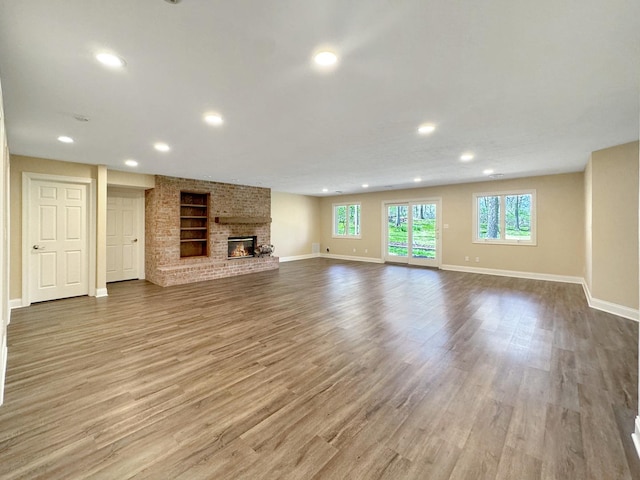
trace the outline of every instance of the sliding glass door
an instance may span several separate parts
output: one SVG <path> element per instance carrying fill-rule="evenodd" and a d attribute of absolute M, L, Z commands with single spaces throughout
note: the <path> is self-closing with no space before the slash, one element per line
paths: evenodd
<path fill-rule="evenodd" d="M 385 244 L 385 261 L 437 267 L 440 265 L 440 230 L 439 226 L 440 200 L 429 200 L 427 201 L 385 203 L 384 210 L 386 219 Z"/>

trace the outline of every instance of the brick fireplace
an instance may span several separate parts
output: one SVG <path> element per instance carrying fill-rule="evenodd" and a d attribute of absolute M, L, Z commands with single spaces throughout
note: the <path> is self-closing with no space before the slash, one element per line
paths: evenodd
<path fill-rule="evenodd" d="M 229 238 L 255 238 L 255 245 L 270 244 L 271 189 L 161 176 L 156 176 L 156 187 L 146 192 L 145 201 L 145 273 L 148 280 L 161 286 L 184 284 L 275 269 L 279 268 L 278 257 L 255 257 L 246 255 L 241 258 L 229 258 Z M 185 191 L 209 194 L 208 219 L 209 256 L 180 258 L 180 193 Z"/>

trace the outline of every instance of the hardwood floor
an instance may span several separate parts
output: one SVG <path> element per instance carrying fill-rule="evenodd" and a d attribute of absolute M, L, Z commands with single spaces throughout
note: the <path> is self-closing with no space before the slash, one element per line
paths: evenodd
<path fill-rule="evenodd" d="M 315 259 L 282 264 L 280 270 L 185 286 L 162 288 L 143 281 L 110 284 L 108 298 L 83 297 L 39 304 L 13 311 L 9 334 L 9 361 L 4 406 L 0 407 L 0 478 L 7 479 L 356 479 L 639 479 L 640 465 L 630 438 L 637 407 L 638 324 L 588 308 L 581 286 L 397 266 Z"/>

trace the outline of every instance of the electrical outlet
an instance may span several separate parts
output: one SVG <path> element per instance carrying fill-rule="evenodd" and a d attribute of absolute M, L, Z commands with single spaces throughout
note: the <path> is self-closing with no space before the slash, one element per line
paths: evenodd
<path fill-rule="evenodd" d="M 368 253 L 368 249 L 365 249 L 364 252 L 365 254 Z"/>
<path fill-rule="evenodd" d="M 356 251 L 356 248 L 353 248 L 353 253 L 357 252 Z"/>
<path fill-rule="evenodd" d="M 475 262 L 478 263 L 480 262 L 480 257 L 475 257 Z"/>
<path fill-rule="evenodd" d="M 470 261 L 470 257 L 469 256 L 465 256 L 465 261 L 468 262 Z"/>

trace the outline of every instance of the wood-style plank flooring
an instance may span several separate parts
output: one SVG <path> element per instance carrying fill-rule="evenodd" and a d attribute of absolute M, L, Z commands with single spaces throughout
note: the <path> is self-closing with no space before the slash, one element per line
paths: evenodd
<path fill-rule="evenodd" d="M 141 281 L 110 284 L 108 298 L 83 297 L 39 304 L 13 312 L 9 333 L 9 359 L 4 406 L 0 407 L 0 479 L 352 479 L 594 479 L 640 479 L 640 465 L 630 438 L 637 406 L 638 324 L 588 308 L 581 286 L 406 267 L 315 259 L 282 264 L 280 270 L 166 289 Z"/>

